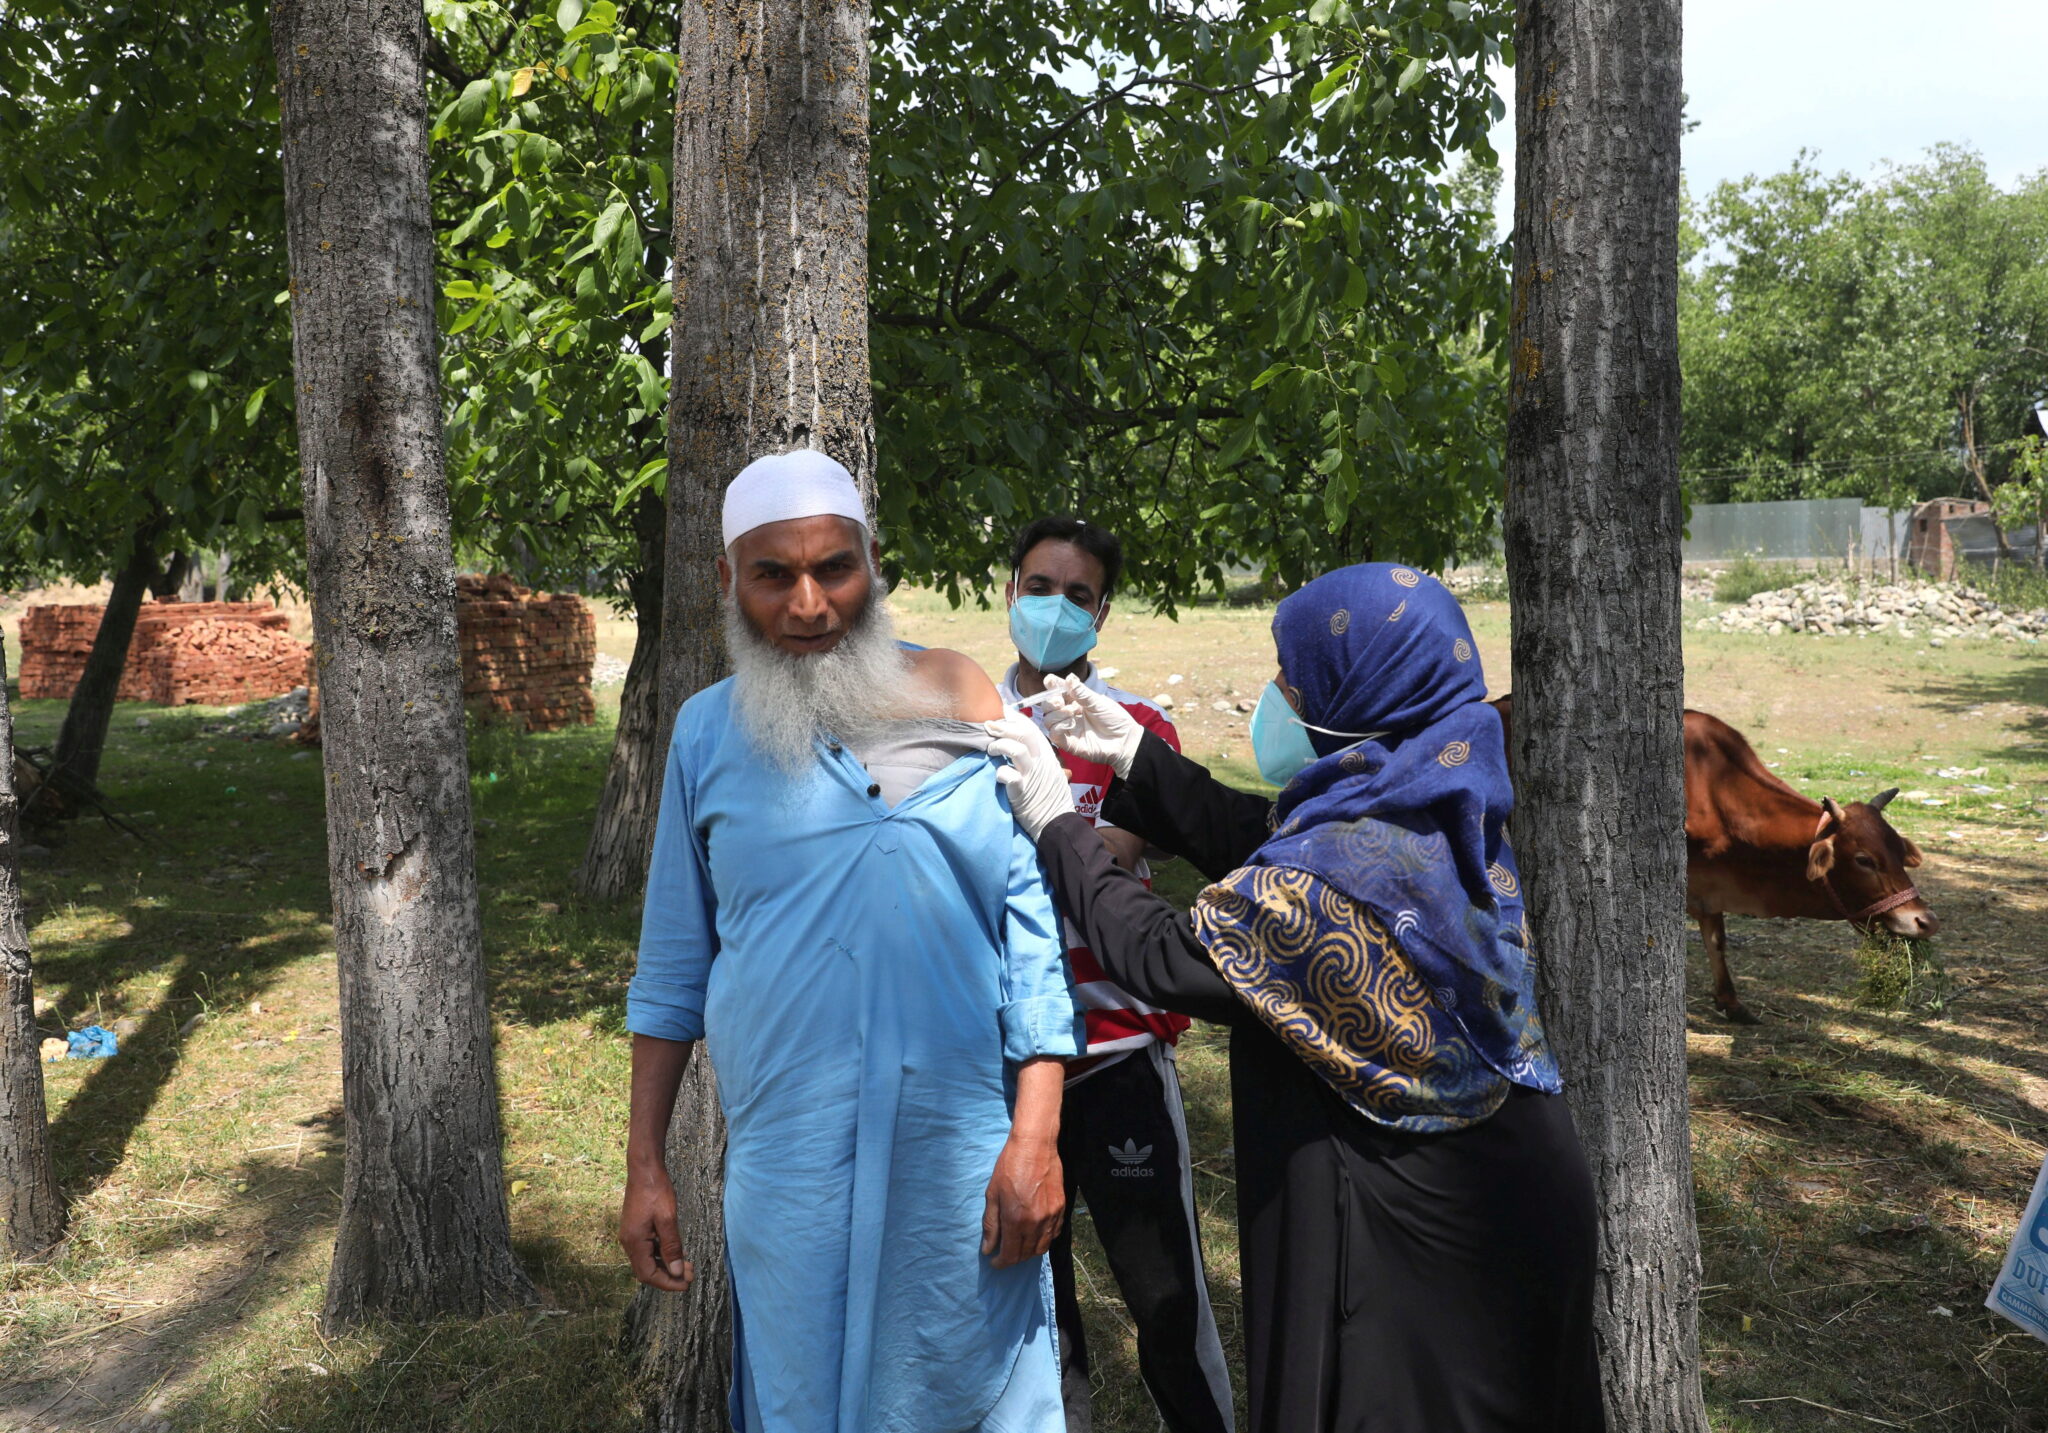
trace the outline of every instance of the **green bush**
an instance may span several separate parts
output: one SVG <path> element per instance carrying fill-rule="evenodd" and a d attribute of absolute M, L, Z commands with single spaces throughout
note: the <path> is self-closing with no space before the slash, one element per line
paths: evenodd
<path fill-rule="evenodd" d="M 2048 575 L 2037 570 L 2025 559 L 1998 563 L 1995 570 L 1991 564 L 1975 563 L 1966 564 L 1957 572 L 1957 581 L 1983 592 L 2003 608 L 2027 611 L 2048 608 Z"/>
<path fill-rule="evenodd" d="M 1742 603 L 1756 594 L 1794 585 L 1801 578 L 1797 566 L 1789 562 L 1769 563 L 1745 555 L 1717 574 L 1714 591 L 1716 600 L 1725 603 Z"/>

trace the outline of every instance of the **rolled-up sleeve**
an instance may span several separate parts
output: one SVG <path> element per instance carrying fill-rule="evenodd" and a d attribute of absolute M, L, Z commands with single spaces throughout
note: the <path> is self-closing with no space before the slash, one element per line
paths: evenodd
<path fill-rule="evenodd" d="M 1062 932 L 1035 848 L 1018 830 L 1011 833 L 1003 950 L 1003 1000 L 1000 1016 L 1004 1058 L 1015 1063 L 1039 1057 L 1075 1058 L 1085 1046 L 1085 1035 L 1066 966 Z"/>
<path fill-rule="evenodd" d="M 682 755 L 684 728 L 680 721 L 668 757 L 649 871 L 636 969 L 628 989 L 626 1023 L 632 1033 L 676 1041 L 694 1041 L 703 1037 L 703 1010 L 711 963 L 717 952 L 715 909 L 704 844 L 697 827 L 693 786 Z"/>

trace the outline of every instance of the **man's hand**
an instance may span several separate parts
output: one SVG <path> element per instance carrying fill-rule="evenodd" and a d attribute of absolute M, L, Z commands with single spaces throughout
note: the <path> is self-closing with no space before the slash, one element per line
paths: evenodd
<path fill-rule="evenodd" d="M 683 1256 L 677 1221 L 677 1206 L 673 1188 L 664 1168 L 629 1173 L 620 1219 L 619 1241 L 628 1256 L 634 1277 L 642 1283 L 661 1290 L 680 1292 L 687 1290 L 694 1279 L 694 1265 Z"/>
<path fill-rule="evenodd" d="M 693 1266 L 684 1258 L 678 1231 L 675 1193 L 663 1159 L 664 1142 L 681 1082 L 692 1052 L 693 1042 L 675 1041 L 637 1033 L 633 1036 L 627 1155 L 627 1180 L 620 1218 L 619 1238 L 636 1279 L 648 1286 L 672 1292 L 686 1291 L 695 1276 Z"/>
<path fill-rule="evenodd" d="M 1044 1254 L 1058 1233 L 1066 1213 L 1063 1174 L 1055 1139 L 1013 1133 L 999 1156 L 986 1195 L 981 1253 L 992 1258 L 994 1268 L 1003 1269 Z"/>

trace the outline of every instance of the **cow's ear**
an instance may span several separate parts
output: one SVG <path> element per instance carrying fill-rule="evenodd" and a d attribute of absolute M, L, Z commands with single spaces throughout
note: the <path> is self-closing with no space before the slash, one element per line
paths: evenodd
<path fill-rule="evenodd" d="M 1824 880 L 1835 864 L 1835 839 L 1833 834 L 1812 843 L 1809 849 L 1807 879 L 1816 882 Z"/>
<path fill-rule="evenodd" d="M 1916 868 L 1921 866 L 1923 862 L 1923 854 L 1914 842 L 1901 836 L 1904 852 L 1903 864 L 1908 868 Z"/>

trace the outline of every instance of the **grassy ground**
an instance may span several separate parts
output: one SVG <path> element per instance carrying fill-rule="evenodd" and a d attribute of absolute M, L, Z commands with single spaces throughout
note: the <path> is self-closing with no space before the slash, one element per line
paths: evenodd
<path fill-rule="evenodd" d="M 635 923 L 631 912 L 584 908 L 566 888 L 602 775 L 609 725 L 536 737 L 478 736 L 474 783 L 515 1239 L 548 1302 L 532 1315 L 322 1338 L 315 1327 L 340 1178 L 338 1050 L 317 757 L 219 733 L 217 713 L 121 708 L 104 780 L 149 832 L 146 846 L 88 825 L 25 871 L 46 1029 L 134 1020 L 117 1060 L 45 1065 L 60 1173 L 73 1204 L 73 1236 L 51 1264 L 0 1273 L 0 1427 L 354 1430 L 630 1428 L 633 1391 L 614 1344 L 629 1283 L 610 1233 L 621 1169 L 626 1051 L 618 1027 Z M 1695 944 L 1688 1000 L 1710 1408 L 1723 1429 L 2048 1429 L 2048 1352 L 1980 1306 L 2048 1139 L 2048 943 L 2038 933 L 2048 885 L 2048 655 L 2035 648 L 1689 634 L 1690 700 L 1737 723 L 1795 785 L 1844 798 L 1899 784 L 1898 824 L 1929 853 L 1921 884 L 1945 922 L 1945 977 L 1901 1012 L 1864 1007 L 1851 936 L 1836 924 L 1731 920 L 1731 961 L 1764 1026 L 1736 1030 L 1713 1019 Z M 1116 615 L 1098 654 L 1134 690 L 1173 696 L 1189 751 L 1248 782 L 1242 701 L 1272 673 L 1266 611 L 1196 608 L 1179 623 Z M 1221 1041 L 1198 1028 L 1182 1054 L 1214 1295 L 1233 1351 L 1238 1337 L 1227 1089 Z M 1152 1429 L 1128 1325 L 1080 1220 L 1101 1429 Z M 911 593 L 898 601 L 906 636 L 966 650 L 1000 672 L 1002 617 Z M 1499 604 L 1474 608 L 1483 659 L 1505 688 L 1507 619 Z M 33 702 L 18 709 L 23 744 L 49 740 L 62 708 Z M 607 623 L 600 644 L 623 658 L 631 626 Z M 1169 865 L 1162 886 L 1186 900 L 1193 882 Z"/>

